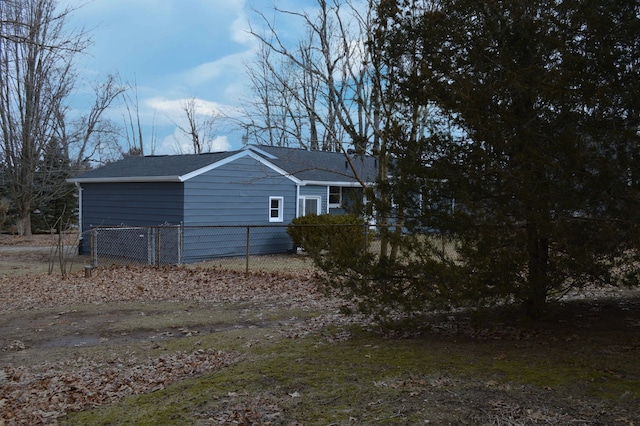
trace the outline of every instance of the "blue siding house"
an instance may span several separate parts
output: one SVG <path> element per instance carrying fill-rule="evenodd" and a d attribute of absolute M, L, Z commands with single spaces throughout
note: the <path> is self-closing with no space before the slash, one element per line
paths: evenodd
<path fill-rule="evenodd" d="M 188 155 L 158 156 L 132 156 L 87 172 L 68 180 L 79 186 L 79 223 L 84 236 L 92 228 L 110 226 L 146 227 L 180 225 L 183 232 L 181 240 L 181 262 L 188 263 L 216 257 L 245 255 L 246 247 L 244 240 L 222 235 L 223 231 L 208 230 L 206 241 L 202 235 L 202 227 L 286 225 L 296 217 L 308 214 L 342 214 L 348 204 L 363 197 L 363 186 L 373 184 L 376 175 L 377 163 L 375 157 L 277 147 L 251 145 L 237 151 Z M 294 249 L 283 226 L 279 231 L 252 242 L 256 254 L 276 253 Z M 90 252 L 88 238 L 81 240 L 81 251 Z"/>

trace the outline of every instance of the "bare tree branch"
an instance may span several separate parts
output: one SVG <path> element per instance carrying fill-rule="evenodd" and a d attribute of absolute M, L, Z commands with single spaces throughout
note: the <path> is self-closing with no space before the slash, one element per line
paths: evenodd
<path fill-rule="evenodd" d="M 77 79 L 73 69 L 73 60 L 76 54 L 85 50 L 90 42 L 84 32 L 67 34 L 65 26 L 71 9 L 67 8 L 58 12 L 56 0 L 13 0 L 0 2 L 0 95 L 1 143 L 10 194 L 19 214 L 19 232 L 26 235 L 32 234 L 30 218 L 33 200 L 38 194 L 38 190 L 34 188 L 36 171 L 46 147 L 50 145 L 52 137 L 58 133 L 61 112 L 65 109 L 64 103 Z"/>
<path fill-rule="evenodd" d="M 199 154 L 212 151 L 213 147 L 212 143 L 215 135 L 217 113 L 212 110 L 205 110 L 199 104 L 198 98 L 193 97 L 183 102 L 182 107 L 186 121 L 184 125 L 172 120 L 180 132 L 190 139 L 191 145 L 192 153 Z M 180 153 L 184 153 L 180 141 L 177 140 L 177 147 Z"/>

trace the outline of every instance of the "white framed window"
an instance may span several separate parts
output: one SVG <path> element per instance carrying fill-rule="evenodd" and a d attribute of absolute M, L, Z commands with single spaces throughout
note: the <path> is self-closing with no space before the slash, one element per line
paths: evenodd
<path fill-rule="evenodd" d="M 283 222 L 284 197 L 278 196 L 269 197 L 269 222 Z"/>
<path fill-rule="evenodd" d="M 329 207 L 340 207 L 342 203 L 342 187 L 338 186 L 329 186 L 329 194 L 328 199 Z"/>
<path fill-rule="evenodd" d="M 313 196 L 307 196 L 305 197 L 300 197 L 299 202 L 299 216 L 304 216 L 312 214 L 321 215 L 321 197 Z"/>

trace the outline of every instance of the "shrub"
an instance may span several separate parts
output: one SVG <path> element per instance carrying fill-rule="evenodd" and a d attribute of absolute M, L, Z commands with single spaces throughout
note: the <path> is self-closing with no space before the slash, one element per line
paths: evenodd
<path fill-rule="evenodd" d="M 351 258 L 366 249 L 366 225 L 364 219 L 354 215 L 308 215 L 294 219 L 287 230 L 295 245 L 303 249 L 313 257 L 328 255 L 333 258 L 347 257 Z"/>

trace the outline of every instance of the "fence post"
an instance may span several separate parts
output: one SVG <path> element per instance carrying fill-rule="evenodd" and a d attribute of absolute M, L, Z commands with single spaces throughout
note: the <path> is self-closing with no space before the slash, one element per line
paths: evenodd
<path fill-rule="evenodd" d="M 247 226 L 246 237 L 246 256 L 245 273 L 249 273 L 249 266 L 250 246 L 250 226 Z"/>
<path fill-rule="evenodd" d="M 97 244 L 97 229 L 95 228 L 90 231 L 90 249 L 92 262 L 92 266 L 95 267 L 98 265 Z"/>
<path fill-rule="evenodd" d="M 153 245 L 155 241 L 154 235 L 153 234 L 153 230 L 150 226 L 146 228 L 147 240 L 147 265 L 151 265 L 155 264 L 154 256 L 155 252 L 155 249 Z"/>
<path fill-rule="evenodd" d="M 363 232 L 364 232 L 364 242 L 363 253 L 367 253 L 368 252 L 369 244 L 369 226 L 366 220 L 365 220 Z"/>
<path fill-rule="evenodd" d="M 157 234 L 156 249 L 157 252 L 156 257 L 156 266 L 160 266 L 161 264 L 161 236 L 162 228 L 157 226 L 156 230 Z"/>
<path fill-rule="evenodd" d="M 182 264 L 183 262 L 183 245 L 184 225 L 182 221 L 179 226 L 178 224 L 177 230 L 178 234 L 178 248 L 177 246 L 178 254 L 178 264 Z"/>

